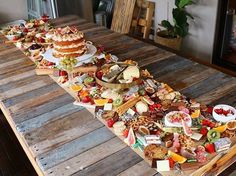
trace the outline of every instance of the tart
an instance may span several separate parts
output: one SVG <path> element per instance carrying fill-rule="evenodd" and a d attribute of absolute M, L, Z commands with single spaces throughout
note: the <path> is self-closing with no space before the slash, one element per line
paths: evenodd
<path fill-rule="evenodd" d="M 164 159 L 168 151 L 166 148 L 160 145 L 154 144 L 149 144 L 151 145 L 146 146 L 144 150 L 144 154 L 145 156 L 148 160 L 159 159 Z"/>
<path fill-rule="evenodd" d="M 236 120 L 234 120 L 227 122 L 226 125 L 228 130 L 236 130 Z"/>

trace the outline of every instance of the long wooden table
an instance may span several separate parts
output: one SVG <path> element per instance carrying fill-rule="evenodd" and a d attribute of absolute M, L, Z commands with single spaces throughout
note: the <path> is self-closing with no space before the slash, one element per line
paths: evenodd
<path fill-rule="evenodd" d="M 0 44 L 0 105 L 3 112 L 32 164 L 39 175 L 125 175 L 144 176 L 155 175 L 156 171 L 150 167 L 144 160 L 127 146 L 90 113 L 87 109 L 73 105 L 74 98 L 70 95 L 51 78 L 48 76 L 37 76 L 34 70 L 35 66 L 33 62 L 12 44 Z M 216 70 L 181 57 L 169 52 L 156 47 L 117 33 L 74 16 L 68 16 L 53 20 L 54 26 L 59 27 L 70 25 L 76 25 L 84 32 L 87 39 L 93 41 L 95 45 L 100 44 L 105 45 L 106 51 L 118 56 L 122 60 L 131 58 L 138 62 L 142 68 L 146 68 L 153 74 L 156 79 L 167 83 L 175 89 L 199 101 L 209 104 L 214 104 L 225 103 L 236 107 L 236 78 L 230 76 Z M 235 161 L 235 157 L 226 165 L 218 169 L 217 173 L 222 171 Z M 5 40 L 4 36 L 0 35 L 0 40 Z"/>

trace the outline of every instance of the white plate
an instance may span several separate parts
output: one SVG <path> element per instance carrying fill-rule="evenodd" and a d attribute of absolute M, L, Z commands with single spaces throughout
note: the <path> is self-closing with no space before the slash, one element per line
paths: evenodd
<path fill-rule="evenodd" d="M 88 48 L 88 49 L 87 53 L 86 53 L 81 56 L 76 58 L 78 61 L 77 65 L 75 67 L 82 65 L 83 63 L 87 63 L 91 61 L 92 59 L 92 55 L 93 57 L 96 52 L 97 52 L 97 48 L 94 45 L 90 44 L 86 44 Z M 59 58 L 55 58 L 53 55 L 53 49 L 49 49 L 44 53 L 42 55 L 44 58 L 45 60 L 55 63 L 58 67 L 60 59 Z"/>
<path fill-rule="evenodd" d="M 168 117 L 178 112 L 179 113 L 181 113 L 187 115 L 188 119 L 189 117 L 189 122 L 188 120 L 187 124 L 190 128 L 192 125 L 192 120 L 190 115 L 181 111 L 171 111 L 173 112 L 169 112 L 169 113 L 165 115 L 165 126 L 170 127 L 182 127 L 182 123 L 171 123 L 168 119 Z"/>
<path fill-rule="evenodd" d="M 231 106 L 223 104 L 222 104 L 215 106 L 213 109 L 212 114 L 213 118 L 217 121 L 222 122 L 224 123 L 229 121 L 234 120 L 236 119 L 236 109 Z M 215 109 L 219 109 L 222 108 L 226 110 L 230 109 L 231 110 L 233 111 L 234 115 L 226 116 L 222 115 L 218 115 L 215 111 Z"/>

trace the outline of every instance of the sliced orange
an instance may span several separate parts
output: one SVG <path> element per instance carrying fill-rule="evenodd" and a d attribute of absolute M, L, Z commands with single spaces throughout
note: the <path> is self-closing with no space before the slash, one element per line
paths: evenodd
<path fill-rule="evenodd" d="M 107 102 L 108 104 L 109 99 L 95 99 L 94 102 L 97 106 L 104 106 Z"/>
<path fill-rule="evenodd" d="M 83 86 L 75 84 L 71 86 L 70 89 L 76 92 L 78 92 L 82 90 Z"/>
<path fill-rule="evenodd" d="M 89 92 L 85 90 L 81 90 L 79 93 L 79 94 L 81 97 L 85 97 L 89 95 Z"/>
<path fill-rule="evenodd" d="M 165 87 L 168 92 L 173 92 L 174 91 L 169 85 L 165 84 Z"/>
<path fill-rule="evenodd" d="M 222 125 L 212 129 L 215 129 L 213 130 L 220 132 L 220 133 L 224 132 L 227 128 L 227 127 L 226 123 L 225 125 Z"/>
<path fill-rule="evenodd" d="M 192 118 L 198 118 L 200 115 L 200 110 L 198 109 L 199 110 L 195 110 L 191 115 Z"/>
<path fill-rule="evenodd" d="M 168 150 L 168 155 L 176 162 L 180 163 L 180 164 L 184 163 L 187 159 L 184 157 L 180 155 L 175 153 L 176 152 L 172 152 L 171 150 Z"/>

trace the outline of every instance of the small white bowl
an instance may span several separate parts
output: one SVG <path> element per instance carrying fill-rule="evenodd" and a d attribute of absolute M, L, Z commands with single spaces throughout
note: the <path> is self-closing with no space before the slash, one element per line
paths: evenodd
<path fill-rule="evenodd" d="M 212 115 L 213 117 L 216 121 L 225 123 L 229 121 L 234 120 L 236 119 L 236 109 L 231 106 L 223 104 L 219 104 L 221 105 L 217 105 L 213 108 Z M 215 109 L 219 109 L 221 108 L 226 110 L 230 109 L 234 114 L 235 115 L 223 116 L 225 115 L 220 115 L 215 112 Z"/>

